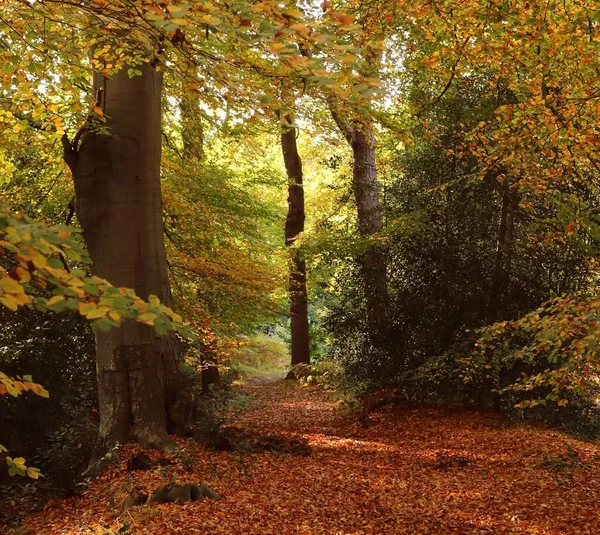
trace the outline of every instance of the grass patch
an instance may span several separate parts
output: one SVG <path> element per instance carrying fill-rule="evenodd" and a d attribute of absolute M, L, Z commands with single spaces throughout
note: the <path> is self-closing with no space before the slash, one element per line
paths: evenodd
<path fill-rule="evenodd" d="M 278 337 L 269 337 L 263 334 L 258 333 L 243 340 L 241 346 L 233 351 L 231 355 L 231 368 L 236 371 L 240 379 L 246 379 L 254 377 L 285 372 L 290 362 L 290 358 L 289 351 L 286 344 Z"/>

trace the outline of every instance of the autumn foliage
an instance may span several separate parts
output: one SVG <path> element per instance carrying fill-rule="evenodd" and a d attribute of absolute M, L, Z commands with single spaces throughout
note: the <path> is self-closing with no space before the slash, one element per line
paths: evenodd
<path fill-rule="evenodd" d="M 360 0 L 327 0 L 309 4 L 288 0 L 178 1 L 174 0 L 0 0 L 0 374 L 0 402 L 1 458 L 12 486 L 0 494 L 6 503 L 24 480 L 20 494 L 68 491 L 74 495 L 35 511 L 13 505 L 1 512 L 32 534 L 200 533 L 333 535 L 475 533 L 552 535 L 598 533 L 599 448 L 551 430 L 518 425 L 538 421 L 591 438 L 600 436 L 599 381 L 600 132 L 599 11 L 597 0 Z M 303 329 L 304 387 L 259 376 L 270 365 L 281 372 L 282 344 Z M 115 507 L 128 495 L 174 497 L 181 489 L 196 501 Z M 288 309 L 287 257 L 296 259 L 303 305 Z M 286 174 L 280 146 L 282 127 L 288 157 L 292 146 L 303 172 Z M 284 226 L 287 188 L 290 206 L 302 198 L 301 224 Z M 148 467 L 131 468 L 141 449 L 130 439 L 163 452 L 148 452 Z M 91 457 L 101 476 L 81 482 L 78 477 Z M 29 428 L 33 436 L 28 453 L 13 452 L 11 442 L 25 448 Z M 204 483 L 223 498 L 203 501 Z M 257 375 L 244 386 L 234 385 L 246 375 Z M 229 395 L 245 407 L 231 408 Z"/>

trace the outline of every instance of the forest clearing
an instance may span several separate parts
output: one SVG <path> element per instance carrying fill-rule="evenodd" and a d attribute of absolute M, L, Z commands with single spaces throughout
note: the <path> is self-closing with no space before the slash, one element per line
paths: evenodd
<path fill-rule="evenodd" d="M 240 452 L 214 452 L 189 441 L 181 441 L 182 455 L 174 464 L 145 471 L 126 472 L 127 461 L 139 448 L 128 447 L 122 457 L 77 498 L 53 501 L 43 510 L 27 519 L 23 533 L 45 535 L 103 534 L 107 533 L 160 535 L 181 534 L 309 535 L 448 534 L 523 534 L 538 535 L 595 534 L 599 532 L 598 501 L 600 494 L 600 446 L 572 439 L 560 433 L 512 424 L 497 414 L 478 414 L 472 411 L 387 405 L 369 416 L 368 425 L 361 425 L 355 413 L 331 401 L 331 393 L 316 387 L 301 387 L 282 380 L 242 387 L 255 401 L 231 425 L 246 436 Z M 122 512 L 114 507 L 133 485 L 147 491 L 170 482 L 204 481 L 221 494 L 221 499 L 179 504 L 139 505 Z"/>

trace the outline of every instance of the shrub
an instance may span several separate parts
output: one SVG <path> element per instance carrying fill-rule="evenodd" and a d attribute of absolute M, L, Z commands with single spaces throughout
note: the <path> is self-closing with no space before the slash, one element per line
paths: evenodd
<path fill-rule="evenodd" d="M 43 475 L 59 488 L 68 491 L 73 490 L 73 481 L 87 460 L 95 435 L 97 404 L 93 335 L 87 321 L 76 313 L 46 314 L 23 308 L 15 313 L 0 306 L 0 366 L 8 375 L 29 374 L 49 391 L 50 398 L 22 395 L 17 399 L 7 396 L 0 397 L 0 434 L 10 452 L 14 451 L 27 458 L 29 462 L 42 469 Z"/>

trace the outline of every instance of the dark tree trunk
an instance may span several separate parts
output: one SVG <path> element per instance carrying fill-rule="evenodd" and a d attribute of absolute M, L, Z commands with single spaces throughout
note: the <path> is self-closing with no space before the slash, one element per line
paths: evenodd
<path fill-rule="evenodd" d="M 379 233 L 382 229 L 382 220 L 379 199 L 376 163 L 375 158 L 376 139 L 368 124 L 361 122 L 350 122 L 343 119 L 333 103 L 331 105 L 332 115 L 336 123 L 352 149 L 353 157 L 353 190 L 357 209 L 358 229 L 361 236 L 366 238 Z M 367 325 L 374 342 L 380 333 L 384 331 L 387 324 L 387 313 L 388 299 L 386 268 L 386 252 L 383 246 L 374 244 L 369 247 L 367 251 L 360 256 L 359 261 L 364 287 L 366 305 Z"/>
<path fill-rule="evenodd" d="M 85 242 L 93 262 L 92 272 L 118 286 L 133 288 L 142 299 L 155 294 L 164 304 L 170 304 L 170 292 L 164 244 L 160 179 L 161 145 L 161 100 L 162 76 L 149 64 L 144 64 L 141 76 L 129 77 L 125 68 L 110 80 L 95 74 L 94 85 L 99 91 L 98 105 L 103 111 L 107 121 L 101 130 L 88 128 L 77 147 L 64 157 L 72 168 L 76 194 L 76 212 L 82 228 Z M 98 332 L 96 337 L 100 419 L 99 435 L 94 458 L 98 458 L 117 443 L 125 443 L 133 439 L 145 447 L 172 450 L 176 447 L 168 435 L 168 429 L 182 434 L 187 432 L 194 405 L 190 386 L 179 369 L 176 341 L 173 335 L 159 336 L 148 326 L 135 322 L 129 322 L 106 333 Z"/>
<path fill-rule="evenodd" d="M 305 213 L 302 164 L 297 148 L 295 128 L 285 126 L 281 136 L 281 143 L 288 180 L 288 211 L 285 228 L 285 238 L 289 253 L 289 290 L 291 322 L 291 364 L 310 363 L 310 347 L 306 279 L 306 268 L 305 261 L 300 252 L 292 247 L 298 235 L 304 231 Z M 291 117 L 285 117 L 286 122 L 291 125 Z"/>
<path fill-rule="evenodd" d="M 488 302 L 487 323 L 490 324 L 499 321 L 502 310 L 503 297 L 506 293 L 510 278 L 510 267 L 514 250 L 514 230 L 516 213 L 518 209 L 518 193 L 510 187 L 510 183 L 507 176 L 502 183 L 502 201 L 500 219 L 498 231 L 497 245 L 490 289 L 490 293 Z"/>

